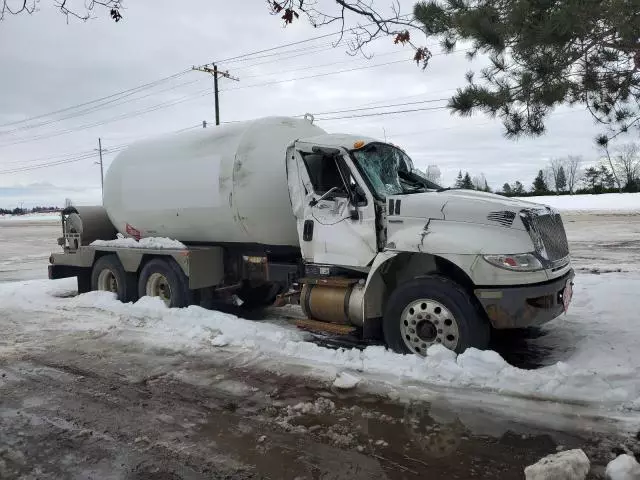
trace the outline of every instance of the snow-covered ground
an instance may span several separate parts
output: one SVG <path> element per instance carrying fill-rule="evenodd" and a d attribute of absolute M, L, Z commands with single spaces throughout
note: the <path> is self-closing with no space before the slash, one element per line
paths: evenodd
<path fill-rule="evenodd" d="M 527 340 L 531 349 L 544 353 L 544 367 L 533 370 L 521 369 L 508 364 L 498 352 L 470 350 L 459 356 L 440 348 L 432 348 L 426 358 L 398 355 L 377 346 L 363 350 L 331 349 L 310 342 L 308 336 L 281 319 L 257 322 L 195 307 L 178 310 L 167 310 L 162 302 L 147 297 L 132 305 L 123 305 L 104 291 L 75 296 L 75 281 L 70 279 L 55 281 L 41 280 L 0 283 L 0 323 L 4 337 L 18 340 L 0 343 L 0 356 L 10 355 L 31 342 L 34 346 L 54 342 L 59 338 L 99 337 L 111 341 L 136 341 L 149 350 L 161 348 L 193 355 L 215 356 L 221 354 L 242 365 L 308 376 L 335 383 L 336 387 L 354 386 L 383 392 L 396 397 L 429 399 L 432 395 L 445 395 L 457 402 L 469 401 L 477 406 L 530 421 L 548 422 L 554 412 L 553 427 L 562 428 L 562 419 L 587 424 L 605 419 L 622 423 L 624 429 L 633 430 L 640 426 L 640 356 L 636 354 L 640 336 L 637 308 L 637 293 L 640 289 L 640 274 L 635 266 L 640 252 L 640 215 L 566 215 L 565 220 L 577 271 L 574 300 L 568 313 L 544 327 L 542 337 Z M 14 278 L 11 272 L 3 273 L 1 264 L 12 258 L 14 264 L 56 249 L 57 224 L 46 227 L 28 226 L 0 227 L 0 281 Z M 46 258 L 35 258 L 38 268 L 33 277 L 46 277 Z M 12 232 L 8 243 L 4 236 Z"/>
<path fill-rule="evenodd" d="M 640 335 L 635 298 L 640 288 L 640 277 L 628 274 L 609 274 L 605 277 L 594 275 L 579 276 L 576 282 L 575 303 L 567 315 L 554 321 L 545 329 L 547 334 L 531 343 L 534 347 L 550 349 L 552 365 L 535 370 L 525 370 L 510 366 L 497 352 L 472 350 L 458 356 L 439 346 L 430 349 L 426 358 L 399 355 L 378 347 L 369 347 L 362 351 L 355 349 L 329 349 L 308 341 L 303 333 L 282 323 L 256 322 L 194 306 L 184 309 L 167 309 L 159 299 L 143 298 L 135 304 L 124 305 L 105 292 L 92 292 L 74 297 L 75 284 L 74 280 L 15 282 L 0 284 L 0 304 L 4 313 L 3 330 L 6 334 L 30 335 L 70 333 L 103 334 L 113 339 L 137 339 L 153 348 L 165 348 L 190 354 L 215 354 L 217 349 L 235 352 L 237 361 L 286 372 L 301 368 L 308 374 L 325 380 L 339 377 L 345 372 L 353 379 L 360 379 L 359 385 L 388 390 L 401 397 L 414 398 L 435 387 L 461 389 L 498 396 L 503 400 L 510 398 L 570 404 L 574 413 L 586 407 L 591 416 L 624 419 L 630 428 L 635 428 L 640 418 L 640 358 L 637 354 Z M 0 346 L 0 355 L 11 353 L 12 345 Z"/>
<path fill-rule="evenodd" d="M 60 219 L 60 213 L 31 213 L 33 214 L 17 215 L 0 215 L 0 223 L 5 221 L 10 222 L 30 222 L 39 221 L 48 222 L 55 221 Z"/>
<path fill-rule="evenodd" d="M 530 197 L 523 197 L 522 200 L 538 203 L 545 204 L 555 208 L 562 212 L 570 212 L 574 213 L 583 212 L 605 212 L 609 213 L 616 212 L 629 212 L 640 213 L 640 193 L 610 193 L 612 194 L 588 195 L 573 195 Z"/>

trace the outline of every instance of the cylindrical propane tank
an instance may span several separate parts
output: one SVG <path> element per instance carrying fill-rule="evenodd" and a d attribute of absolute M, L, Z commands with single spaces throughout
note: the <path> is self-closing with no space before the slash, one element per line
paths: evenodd
<path fill-rule="evenodd" d="M 104 206 L 112 223 L 120 233 L 131 236 L 163 236 L 186 242 L 220 243 L 224 242 L 287 246 L 299 246 L 296 221 L 292 212 L 286 173 L 286 148 L 295 140 L 319 135 L 326 133 L 308 120 L 283 117 L 269 117 L 261 119 L 177 134 L 133 145 L 114 159 L 106 175 L 104 183 Z"/>

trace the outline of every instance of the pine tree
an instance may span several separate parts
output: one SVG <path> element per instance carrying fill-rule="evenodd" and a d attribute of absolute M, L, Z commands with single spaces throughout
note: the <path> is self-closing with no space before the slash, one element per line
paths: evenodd
<path fill-rule="evenodd" d="M 460 170 L 456 179 L 454 186 L 454 188 L 464 188 L 463 185 L 463 178 L 461 170 Z"/>
<path fill-rule="evenodd" d="M 512 190 L 511 186 L 507 183 L 505 183 L 502 188 L 503 193 L 507 196 L 509 196 L 512 194 Z"/>
<path fill-rule="evenodd" d="M 532 188 L 532 192 L 538 194 L 545 194 L 549 192 L 549 189 L 545 180 L 543 171 L 539 169 L 539 172 L 534 181 Z"/>
<path fill-rule="evenodd" d="M 520 181 L 516 181 L 512 189 L 514 195 L 519 196 L 519 195 L 523 195 L 525 192 L 524 186 L 523 185 Z"/>
<path fill-rule="evenodd" d="M 567 180 L 563 166 L 560 166 L 557 176 L 555 180 L 556 191 L 558 192 L 563 191 L 566 189 L 567 184 Z"/>
<path fill-rule="evenodd" d="M 601 187 L 608 189 L 614 188 L 615 184 L 615 180 L 614 176 L 605 165 L 601 165 L 600 170 Z"/>
<path fill-rule="evenodd" d="M 466 171 L 464 176 L 462 180 L 462 188 L 465 189 L 473 190 L 474 188 L 473 182 L 468 171 Z"/>
<path fill-rule="evenodd" d="M 597 185 L 600 179 L 600 173 L 595 167 L 590 167 L 585 170 L 584 175 L 584 183 L 590 187 L 591 192 L 595 192 L 597 189 Z"/>

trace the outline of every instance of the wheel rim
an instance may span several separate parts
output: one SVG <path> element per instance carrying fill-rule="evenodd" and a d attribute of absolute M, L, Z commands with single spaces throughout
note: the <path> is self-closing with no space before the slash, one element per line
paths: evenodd
<path fill-rule="evenodd" d="M 171 289 L 168 281 L 166 277 L 159 273 L 152 273 L 146 283 L 146 295 L 148 296 L 157 297 L 161 298 L 166 305 L 169 306 L 171 301 Z"/>
<path fill-rule="evenodd" d="M 98 275 L 98 279 L 97 286 L 99 291 L 106 291 L 118 294 L 118 285 L 117 280 L 114 274 L 111 270 L 107 269 L 103 269 Z"/>
<path fill-rule="evenodd" d="M 400 316 L 400 330 L 404 343 L 411 351 L 420 355 L 426 355 L 427 348 L 435 344 L 441 344 L 454 351 L 459 341 L 459 330 L 457 322 L 450 310 L 441 303 L 432 299 L 419 299 L 409 303 Z"/>

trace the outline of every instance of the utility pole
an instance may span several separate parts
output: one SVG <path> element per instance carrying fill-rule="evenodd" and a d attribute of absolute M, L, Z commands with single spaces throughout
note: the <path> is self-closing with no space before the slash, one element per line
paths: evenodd
<path fill-rule="evenodd" d="M 101 189 L 102 197 L 103 199 L 104 191 L 104 185 L 103 164 L 103 151 L 101 143 L 101 137 L 100 139 L 99 137 L 98 142 L 99 162 L 95 162 L 100 165 L 101 185 Z"/>
<path fill-rule="evenodd" d="M 220 71 L 214 62 L 211 67 L 207 65 L 203 65 L 198 67 L 192 67 L 192 70 L 194 70 L 206 73 L 213 75 L 214 81 L 215 112 L 215 117 L 216 125 L 220 125 L 219 106 L 219 97 L 218 78 L 221 77 L 231 79 L 229 80 L 239 81 L 239 78 L 231 76 L 228 71 Z"/>

